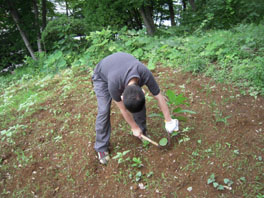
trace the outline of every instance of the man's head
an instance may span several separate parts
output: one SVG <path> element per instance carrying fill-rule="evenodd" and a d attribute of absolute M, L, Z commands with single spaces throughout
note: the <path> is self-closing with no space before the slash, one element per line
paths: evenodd
<path fill-rule="evenodd" d="M 125 106 L 131 113 L 135 113 L 141 111 L 143 108 L 145 104 L 145 96 L 143 91 L 140 86 L 139 86 L 135 84 L 131 84 L 133 85 L 128 85 L 125 89 L 123 93 L 123 101 Z"/>

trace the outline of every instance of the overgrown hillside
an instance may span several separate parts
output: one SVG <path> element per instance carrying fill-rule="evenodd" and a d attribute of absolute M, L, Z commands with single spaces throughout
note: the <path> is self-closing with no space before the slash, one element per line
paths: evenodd
<path fill-rule="evenodd" d="M 263 25 L 238 26 L 230 31 L 217 30 L 184 37 L 175 37 L 172 29 L 162 36 L 153 38 L 145 36 L 143 32 L 128 31 L 124 29 L 118 33 L 109 29 L 92 33 L 86 39 L 92 45 L 81 54 L 59 50 L 50 55 L 42 56 L 37 62 L 27 58 L 25 67 L 16 70 L 12 75 L 1 77 L 0 124 L 1 139 L 0 174 L 0 192 L 2 197 L 81 197 L 85 196 L 108 197 L 252 197 L 263 197 L 263 162 L 264 98 L 258 94 L 263 94 L 263 41 L 262 37 Z M 91 75 L 95 64 L 103 57 L 117 51 L 126 51 L 141 59 L 153 72 L 164 92 L 170 90 L 177 95 L 181 94 L 188 99 L 189 106 L 182 104 L 178 106 L 171 104 L 170 109 L 175 110 L 173 115 L 187 118 L 187 121 L 180 121 L 180 133 L 173 135 L 170 146 L 160 149 L 146 143 L 142 143 L 132 136 L 127 125 L 116 107 L 112 107 L 112 117 L 111 160 L 107 167 L 98 163 L 93 147 L 95 136 L 96 100 L 91 83 Z M 147 103 L 149 136 L 156 141 L 167 136 L 163 127 L 163 119 L 157 116 L 159 112 L 157 105 L 148 92 Z M 178 107 L 189 110 L 179 114 Z M 187 114 L 191 111 L 197 114 Z"/>
<path fill-rule="evenodd" d="M 97 197 L 110 197 L 205 198 L 264 198 L 264 135 L 264 17 L 264 0 L 168 0 L 164 1 L 142 0 L 84 0 L 48 0 L 16 1 L 0 0 L 0 15 L 1 19 L 0 36 L 0 197 Z M 97 112 L 97 102 L 91 80 L 93 70 L 98 62 L 108 55 L 121 51 L 130 53 L 145 64 L 152 72 L 166 98 L 172 117 L 179 120 L 179 131 L 167 134 L 164 127 L 164 120 L 157 103 L 145 86 L 146 96 L 148 137 L 160 143 L 159 147 L 136 138 L 115 104 L 111 108 L 111 121 L 112 131 L 110 143 L 110 160 L 107 166 L 100 164 L 93 147 L 95 142 L 95 123 Z"/>
<path fill-rule="evenodd" d="M 69 67 L 75 67 L 84 66 L 88 68 L 92 68 L 104 57 L 115 52 L 122 51 L 130 53 L 139 59 L 145 62 L 150 69 L 154 69 L 159 64 L 175 68 L 180 68 L 195 74 L 202 73 L 206 76 L 210 76 L 215 80 L 219 82 L 232 83 L 236 86 L 241 87 L 244 92 L 256 97 L 259 94 L 264 94 L 264 40 L 262 35 L 264 35 L 264 25 L 253 25 L 241 25 L 229 30 L 219 30 L 203 32 L 199 30 L 191 36 L 181 36 L 182 32 L 176 29 L 161 30 L 160 36 L 150 37 L 146 35 L 144 30 L 140 31 L 130 30 L 124 28 L 118 32 L 110 29 L 105 29 L 101 31 L 92 32 L 86 38 L 87 48 L 82 48 L 81 53 L 69 49 L 74 49 L 72 46 L 78 45 L 79 41 L 66 41 L 62 42 L 60 47 L 53 53 L 48 55 L 40 54 L 39 59 L 35 61 L 28 57 L 25 62 L 25 66 L 20 69 L 15 70 L 15 74 L 7 76 L 0 77 L 1 87 L 5 89 L 7 82 L 19 80 L 22 78 L 35 78 L 35 76 L 45 76 L 48 74 L 55 74 L 60 70 Z"/>
<path fill-rule="evenodd" d="M 178 69 L 166 67 L 159 65 L 152 71 L 163 91 L 171 90 L 175 94 L 183 94 L 189 105 L 170 106 L 171 110 L 181 107 L 195 112 L 197 114 L 179 113 L 171 113 L 175 116 L 184 116 L 188 120 L 180 122 L 180 133 L 172 137 L 170 145 L 161 149 L 147 143 L 137 140 L 132 134 L 116 106 L 112 106 L 111 117 L 112 127 L 111 148 L 111 162 L 106 166 L 99 164 L 93 148 L 95 137 L 96 100 L 90 79 L 92 70 L 80 67 L 65 70 L 53 76 L 49 75 L 44 78 L 40 78 L 25 76 L 22 80 L 17 81 L 1 92 L 1 105 L 0 130 L 1 134 L 0 177 L 0 191 L 1 197 L 228 197 L 263 198 L 263 186 L 264 178 L 263 161 L 264 101 L 263 97 L 243 96 L 241 92 L 230 85 L 222 84 L 217 84 L 210 78 L 183 72 Z M 167 136 L 163 124 L 163 119 L 155 116 L 159 111 L 157 103 L 147 90 L 148 133 L 149 137 L 156 141 Z"/>

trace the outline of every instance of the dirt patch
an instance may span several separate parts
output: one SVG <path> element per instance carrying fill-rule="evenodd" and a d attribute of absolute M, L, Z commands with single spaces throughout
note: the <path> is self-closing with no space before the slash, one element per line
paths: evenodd
<path fill-rule="evenodd" d="M 185 115 L 189 120 L 180 123 L 181 133 L 173 138 L 170 146 L 163 149 L 159 149 L 152 145 L 144 146 L 140 141 L 129 134 L 129 128 L 123 119 L 118 109 L 113 104 L 111 116 L 112 129 L 111 144 L 111 157 L 116 156 L 117 152 L 130 151 L 125 157 L 131 159 L 119 164 L 117 160 L 112 159 L 107 166 L 99 165 L 93 147 L 95 135 L 94 128 L 96 113 L 96 99 L 93 93 L 91 84 L 84 75 L 78 77 L 78 81 L 71 82 L 77 85 L 75 89 L 64 94 L 63 89 L 59 87 L 56 95 L 41 105 L 39 110 L 21 122 L 29 127 L 26 130 L 26 135 L 17 136 L 15 144 L 2 146 L 0 176 L 1 174 L 0 192 L 3 197 L 132 197 L 255 197 L 263 192 L 263 163 L 264 101 L 263 97 L 254 98 L 249 96 L 244 96 L 236 89 L 229 85 L 217 84 L 209 78 L 199 75 L 195 76 L 169 68 L 159 67 L 153 72 L 163 91 L 169 89 L 178 94 L 183 93 L 189 100 L 190 105 L 183 107 L 196 112 L 197 114 Z M 149 136 L 156 141 L 166 136 L 162 119 L 158 117 L 149 117 L 147 121 Z M 225 177 L 233 181 L 231 190 L 218 190 L 211 185 L 207 184 L 208 177 L 214 172 L 216 183 L 223 185 Z M 148 114 L 159 112 L 157 104 L 152 98 L 147 103 L 147 110 Z M 143 166 L 139 168 L 132 167 L 133 157 L 140 158 Z M 137 178 L 139 171 L 142 175 Z"/>

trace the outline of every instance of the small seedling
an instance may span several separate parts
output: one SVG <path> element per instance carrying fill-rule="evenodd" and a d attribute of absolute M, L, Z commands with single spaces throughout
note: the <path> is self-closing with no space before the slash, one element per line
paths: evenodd
<path fill-rule="evenodd" d="M 234 153 L 237 155 L 239 155 L 239 150 L 237 149 L 238 150 L 234 150 Z"/>
<path fill-rule="evenodd" d="M 230 187 L 233 183 L 233 181 L 232 181 L 227 178 L 225 178 L 224 181 L 224 183 Z"/>
<path fill-rule="evenodd" d="M 213 175 L 212 173 L 207 181 L 207 184 L 211 184 L 212 183 L 214 188 L 216 188 L 218 190 L 224 190 L 224 187 L 220 184 L 218 182 L 217 183 L 215 179 L 215 175 L 213 172 Z"/>
<path fill-rule="evenodd" d="M 179 133 L 180 132 L 174 131 L 171 135 L 171 137 L 177 136 Z"/>
<path fill-rule="evenodd" d="M 146 148 L 149 146 L 150 142 L 149 142 L 145 140 L 143 140 L 143 147 Z"/>
<path fill-rule="evenodd" d="M 180 144 L 184 142 L 186 142 L 190 140 L 190 139 L 187 135 L 185 136 L 177 142 L 179 142 L 179 144 Z"/>
<path fill-rule="evenodd" d="M 229 147 L 227 148 L 231 148 L 231 144 L 227 142 L 225 144 Z"/>
<path fill-rule="evenodd" d="M 118 164 L 122 163 L 126 161 L 129 161 L 130 159 L 130 157 L 129 157 L 125 159 L 124 158 L 125 155 L 131 151 L 129 150 L 122 152 L 117 152 L 117 155 L 112 158 L 114 159 L 118 159 Z"/>
<path fill-rule="evenodd" d="M 136 173 L 136 182 L 140 181 L 140 180 L 142 176 L 142 175 L 141 171 L 140 171 Z"/>
<path fill-rule="evenodd" d="M 221 111 L 217 109 L 215 110 L 214 111 L 216 122 L 223 122 L 227 127 L 228 123 L 227 119 L 231 118 L 231 116 L 228 116 L 224 117 L 222 113 L 223 112 L 219 112 Z"/>
<path fill-rule="evenodd" d="M 59 135 L 55 137 L 54 136 L 54 141 L 57 143 L 58 142 L 63 138 L 61 137 L 63 136 Z"/>
<path fill-rule="evenodd" d="M 11 127 L 7 130 L 0 131 L 0 135 L 2 136 L 1 139 L 1 141 L 5 141 L 5 139 L 8 143 L 13 144 L 14 144 L 13 136 L 19 132 L 19 130 L 22 130 L 20 129 L 24 130 L 28 127 L 24 125 L 20 125 L 18 124 L 16 125 Z"/>
<path fill-rule="evenodd" d="M 133 164 L 130 166 L 134 167 L 138 167 L 139 168 L 143 166 L 141 159 L 138 157 L 139 158 L 133 157 L 132 162 L 133 160 Z"/>
<path fill-rule="evenodd" d="M 147 174 L 147 178 L 151 177 L 154 173 L 152 171 Z"/>
<path fill-rule="evenodd" d="M 233 183 L 234 182 L 227 178 L 224 179 L 224 183 L 228 186 L 225 186 L 218 183 L 220 182 L 217 182 L 215 178 L 215 174 L 213 172 L 213 175 L 212 173 L 207 181 L 207 184 L 211 184 L 212 183 L 214 188 L 216 188 L 218 190 L 222 190 L 226 189 L 230 190 L 232 189 L 231 186 Z"/>

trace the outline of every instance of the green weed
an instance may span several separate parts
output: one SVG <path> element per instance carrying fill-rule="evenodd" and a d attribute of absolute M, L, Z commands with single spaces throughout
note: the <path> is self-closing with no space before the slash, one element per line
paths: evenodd
<path fill-rule="evenodd" d="M 20 125 L 18 124 L 16 125 L 9 128 L 10 129 L 0 131 L 1 137 L 2 135 L 1 141 L 6 141 L 11 144 L 14 144 L 15 143 L 13 139 L 14 135 L 18 133 L 20 130 L 23 134 L 24 132 L 24 130 L 28 127 L 24 125 Z"/>
<path fill-rule="evenodd" d="M 117 152 L 117 155 L 112 158 L 114 159 L 118 159 L 118 163 L 120 164 L 130 160 L 130 157 L 127 157 L 125 160 L 125 155 L 131 151 L 129 150 L 122 152 Z"/>
<path fill-rule="evenodd" d="M 141 159 L 139 157 L 137 158 L 138 157 L 133 157 L 132 160 L 132 164 L 131 165 L 132 167 L 136 167 L 139 168 L 143 166 Z"/>
<path fill-rule="evenodd" d="M 228 185 L 226 186 L 224 185 L 219 183 L 219 182 L 216 181 L 215 175 L 213 172 L 208 179 L 207 182 L 208 186 L 210 184 L 212 184 L 215 189 L 222 191 L 225 189 L 231 190 L 232 189 L 231 187 L 233 183 L 233 181 L 229 180 L 231 179 L 225 178 L 224 180 L 224 184 Z"/>

